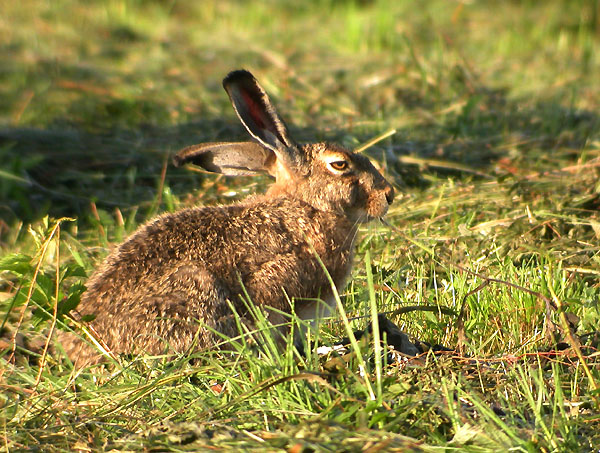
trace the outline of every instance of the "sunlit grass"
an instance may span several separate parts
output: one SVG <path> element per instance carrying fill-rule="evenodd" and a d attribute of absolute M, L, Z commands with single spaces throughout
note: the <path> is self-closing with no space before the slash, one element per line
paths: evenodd
<path fill-rule="evenodd" d="M 519 2 L 403 1 L 164 2 L 135 0 L 53 1 L 28 0 L 0 3 L 0 281 L 0 432 L 5 450 L 196 450 L 221 448 L 295 451 L 456 448 L 462 451 L 545 451 L 592 450 L 598 443 L 598 345 L 600 265 L 600 115 L 599 5 L 594 1 Z M 302 358 L 290 347 L 276 352 L 267 335 L 253 348 L 241 343 L 230 352 L 208 351 L 195 354 L 192 364 L 185 358 L 126 358 L 118 365 L 74 371 L 58 347 L 42 353 L 53 318 L 57 329 L 86 279 L 114 245 L 158 213 L 196 204 L 229 203 L 266 188 L 268 179 L 206 176 L 171 168 L 169 158 L 178 148 L 203 141 L 248 139 L 219 83 L 229 69 L 250 68 L 271 94 L 296 137 L 303 141 L 331 139 L 353 148 L 391 129 L 398 132 L 364 151 L 376 160 L 399 193 L 384 223 L 362 227 L 353 277 L 348 288 L 339 288 L 348 325 L 336 318 L 326 322 L 312 344 L 330 344 L 372 320 L 374 314 L 414 305 L 433 309 L 388 316 L 415 339 L 456 349 L 457 354 L 427 355 L 406 365 L 373 362 L 373 344 L 356 343 L 346 365 L 327 363 L 310 348 Z M 581 338 L 584 361 L 569 348 L 556 311 L 547 316 L 544 301 L 556 295 Z M 56 231 L 54 219 L 68 217 Z"/>

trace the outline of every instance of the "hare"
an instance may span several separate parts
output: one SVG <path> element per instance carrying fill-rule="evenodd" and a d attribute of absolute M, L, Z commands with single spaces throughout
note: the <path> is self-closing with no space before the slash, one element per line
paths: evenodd
<path fill-rule="evenodd" d="M 183 353 L 213 346 L 225 336 L 234 337 L 240 334 L 232 306 L 245 322 L 253 324 L 243 297 L 264 308 L 273 325 L 284 324 L 293 307 L 300 319 L 313 320 L 328 314 L 336 306 L 331 285 L 322 264 L 338 289 L 344 287 L 352 267 L 354 242 L 359 224 L 385 215 L 394 197 L 394 190 L 367 158 L 333 143 L 296 144 L 266 93 L 251 73 L 245 70 L 235 70 L 222 81 L 237 115 L 255 141 L 228 143 L 205 143 L 184 148 L 174 158 L 175 165 L 193 163 L 210 172 L 228 175 L 255 175 L 266 172 L 276 180 L 264 195 L 256 195 L 227 206 L 195 207 L 161 215 L 142 226 L 111 253 L 89 280 L 78 307 L 78 314 L 95 316 L 87 326 L 111 353 Z M 71 359 L 79 365 L 97 363 L 101 357 L 98 351 L 71 333 L 65 333 L 60 340 Z M 281 329 L 281 336 L 287 335 L 289 330 Z"/>

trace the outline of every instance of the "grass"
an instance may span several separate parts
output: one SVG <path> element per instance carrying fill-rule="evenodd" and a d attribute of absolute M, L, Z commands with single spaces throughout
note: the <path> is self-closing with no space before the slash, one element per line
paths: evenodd
<path fill-rule="evenodd" d="M 271 451 L 455 450 L 478 451 L 591 451 L 600 443 L 598 344 L 600 269 L 600 83 L 600 7 L 597 1 L 512 2 L 408 1 L 219 2 L 161 2 L 136 0 L 56 1 L 23 0 L 0 5 L 0 100 L 0 320 L 3 334 L 0 341 L 0 448 L 10 451 L 261 449 Z M 266 188 L 267 179 L 205 177 L 169 166 L 169 155 L 183 146 L 204 141 L 246 139 L 219 83 L 229 69 L 250 68 L 269 91 L 298 140 L 333 140 L 353 148 L 393 128 L 397 133 L 366 150 L 401 192 L 383 224 L 368 225 L 362 232 L 353 277 L 341 300 L 351 329 L 361 329 L 374 314 L 414 305 L 448 307 L 456 314 L 416 310 L 391 319 L 418 340 L 453 348 L 455 354 L 426 355 L 408 362 L 383 365 L 369 359 L 374 346 L 357 341 L 348 363 L 318 357 L 310 348 L 306 357 L 276 353 L 268 341 L 253 353 L 241 346 L 228 354 L 211 351 L 199 354 L 196 361 L 137 358 L 112 366 L 74 371 L 58 347 L 40 356 L 51 328 L 59 329 L 89 275 L 113 246 L 157 213 L 195 204 L 227 203 Z M 330 344 L 347 333 L 339 318 L 325 324 L 315 342 Z M 563 308 L 546 315 L 546 299 Z M 571 321 L 575 342 L 564 327 Z"/>

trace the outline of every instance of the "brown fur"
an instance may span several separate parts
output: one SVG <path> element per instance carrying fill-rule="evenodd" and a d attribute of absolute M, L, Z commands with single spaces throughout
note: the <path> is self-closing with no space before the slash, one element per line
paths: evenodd
<path fill-rule="evenodd" d="M 290 299 L 297 313 L 314 316 L 314 299 L 319 298 L 332 304 L 331 286 L 316 256 L 321 259 L 338 288 L 343 288 L 352 266 L 353 246 L 358 224 L 371 218 L 383 216 L 393 198 L 393 189 L 365 157 L 331 144 L 295 145 L 287 135 L 287 130 L 264 94 L 271 120 L 278 129 L 267 129 L 282 135 L 288 145 L 259 138 L 264 149 L 252 144 L 235 144 L 229 149 L 226 144 L 200 146 L 198 153 L 204 166 L 209 158 L 212 170 L 236 157 L 236 170 L 221 169 L 224 174 L 240 174 L 240 164 L 247 171 L 257 172 L 257 162 L 264 162 L 264 169 L 276 177 L 276 182 L 265 195 L 258 195 L 228 206 L 191 208 L 159 216 L 143 226 L 111 253 L 90 280 L 78 308 L 80 315 L 96 315 L 90 325 L 105 345 L 114 353 L 141 353 L 159 354 L 166 351 L 186 352 L 192 348 L 207 348 L 218 342 L 219 338 L 204 325 L 230 337 L 240 334 L 229 304 L 243 317 L 248 315 L 241 297 L 246 292 L 253 303 L 291 313 Z M 73 334 L 63 334 L 60 339 L 69 356 L 80 365 L 97 362 L 100 353 Z M 237 98 L 230 93 L 238 114 L 253 136 L 263 133 L 238 111 Z M 259 90 L 261 86 L 246 88 L 248 74 L 238 72 L 240 89 Z M 338 172 L 331 168 L 330 161 L 347 163 L 347 171 Z M 181 160 L 194 161 L 194 153 L 187 150 Z M 271 311 L 270 319 L 275 323 L 284 321 Z M 292 146 L 293 154 L 287 151 Z"/>

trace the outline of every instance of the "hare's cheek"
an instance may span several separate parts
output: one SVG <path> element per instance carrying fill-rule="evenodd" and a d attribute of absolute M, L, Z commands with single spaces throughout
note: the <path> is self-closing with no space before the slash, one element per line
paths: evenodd
<path fill-rule="evenodd" d="M 359 185 L 355 183 L 355 184 L 350 185 L 348 189 L 346 198 L 347 206 L 354 208 L 364 209 L 364 206 L 366 198 L 364 193 Z"/>
<path fill-rule="evenodd" d="M 365 190 L 363 186 L 359 184 L 352 187 L 350 205 L 356 219 L 358 219 L 362 222 L 368 221 L 371 218 L 377 216 L 373 213 L 377 210 L 373 208 L 373 203 L 369 195 L 369 192 Z"/>

